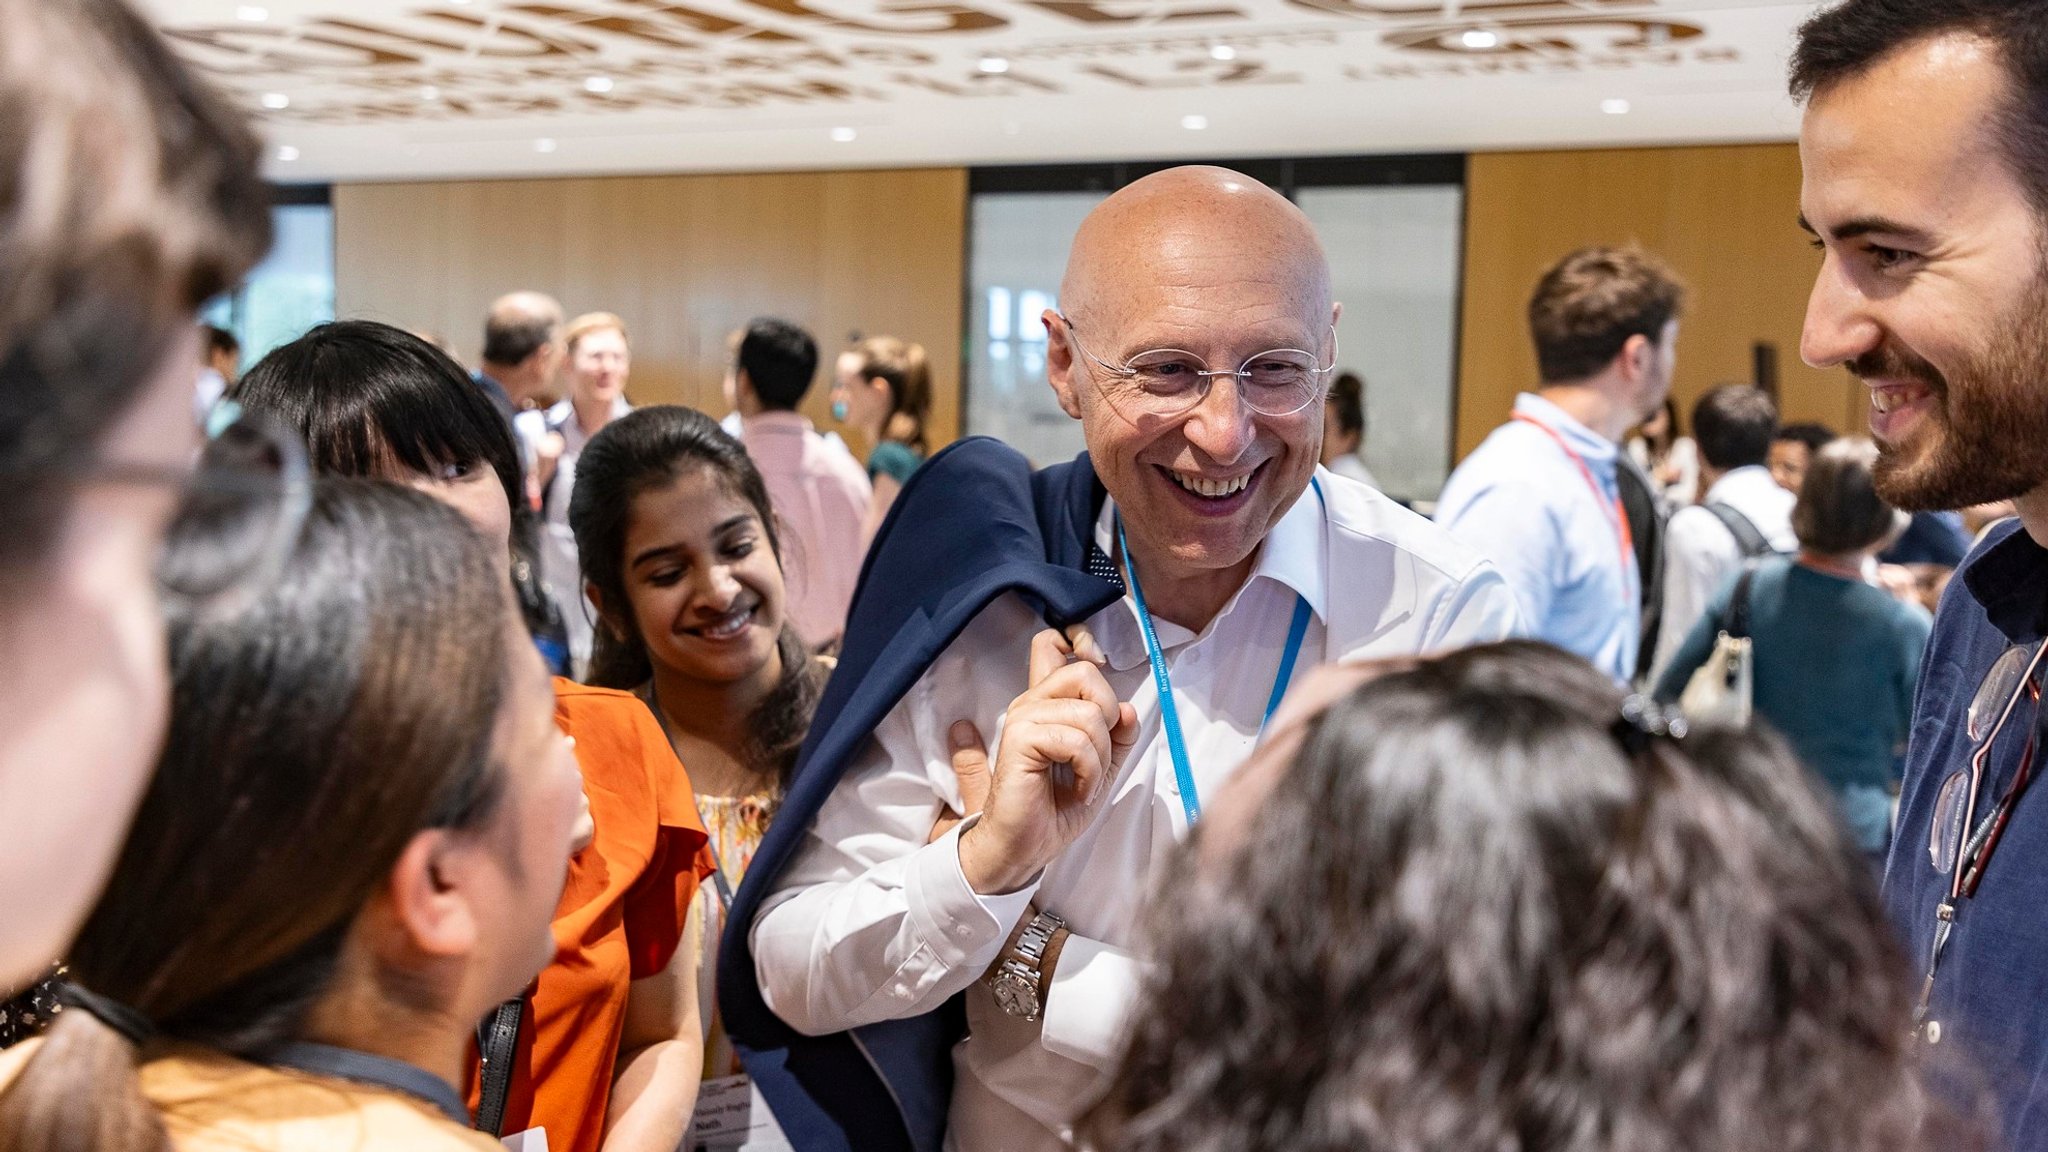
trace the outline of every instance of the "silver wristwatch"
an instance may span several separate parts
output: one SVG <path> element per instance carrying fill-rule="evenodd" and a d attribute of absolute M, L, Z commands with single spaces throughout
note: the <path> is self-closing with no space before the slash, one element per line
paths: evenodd
<path fill-rule="evenodd" d="M 1043 963 L 1045 948 L 1057 931 L 1065 927 L 1064 919 L 1050 912 L 1040 911 L 1021 933 L 1016 944 L 1002 960 L 990 977 L 990 988 L 998 1005 L 1007 1015 L 1028 1021 L 1037 1021 L 1043 1009 Z"/>

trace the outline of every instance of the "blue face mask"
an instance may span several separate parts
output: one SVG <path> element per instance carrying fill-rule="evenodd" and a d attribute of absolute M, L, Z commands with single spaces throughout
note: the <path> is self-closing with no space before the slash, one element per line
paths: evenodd
<path fill-rule="evenodd" d="M 850 412 L 849 404 L 844 400 L 835 400 L 831 406 L 831 414 L 834 420 L 842 423 L 847 420 Z"/>

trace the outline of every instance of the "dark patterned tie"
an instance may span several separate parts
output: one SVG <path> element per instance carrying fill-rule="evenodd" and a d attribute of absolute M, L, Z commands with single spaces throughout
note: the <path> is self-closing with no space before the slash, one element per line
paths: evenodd
<path fill-rule="evenodd" d="M 1112 584 L 1121 592 L 1126 590 L 1122 576 L 1115 562 L 1097 545 L 1091 542 L 1084 570 L 1090 575 L 1104 580 Z"/>

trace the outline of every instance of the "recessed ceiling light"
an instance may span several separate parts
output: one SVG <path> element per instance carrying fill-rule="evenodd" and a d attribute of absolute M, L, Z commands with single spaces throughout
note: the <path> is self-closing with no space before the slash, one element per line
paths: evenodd
<path fill-rule="evenodd" d="M 424 84 L 419 90 L 419 98 L 423 101 L 431 102 L 440 100 L 441 90 L 434 84 Z"/>
<path fill-rule="evenodd" d="M 1464 47 L 1475 50 L 1486 50 L 1498 47 L 1500 40 L 1496 33 L 1483 29 L 1469 29 L 1461 35 L 1460 40 Z"/>
<path fill-rule="evenodd" d="M 247 22 L 263 22 L 269 18 L 269 13 L 266 8 L 254 5 L 241 5 L 236 8 L 236 19 Z"/>
<path fill-rule="evenodd" d="M 262 107 L 272 110 L 281 110 L 289 107 L 291 101 L 288 94 L 273 92 L 263 94 L 260 99 Z"/>
<path fill-rule="evenodd" d="M 830 137 L 834 142 L 847 143 L 854 141 L 858 135 L 854 128 L 842 126 L 833 128 L 830 133 Z"/>
<path fill-rule="evenodd" d="M 1010 62 L 1003 57 L 991 55 L 981 57 L 978 63 L 979 71 L 989 74 L 1000 74 L 1007 73 L 1010 69 Z"/>
<path fill-rule="evenodd" d="M 1625 115 L 1631 111 L 1631 104 L 1627 99 L 1613 98 L 1601 101 L 1600 109 L 1603 113 L 1611 115 Z"/>
<path fill-rule="evenodd" d="M 544 154 L 553 153 L 557 150 L 558 146 L 556 139 L 543 137 L 535 140 L 533 144 L 534 151 Z"/>
<path fill-rule="evenodd" d="M 301 154 L 299 148 L 285 144 L 276 150 L 276 158 L 282 162 L 292 162 L 298 160 Z"/>
<path fill-rule="evenodd" d="M 1236 59 L 1237 51 L 1233 46 L 1219 44 L 1210 47 L 1210 55 L 1212 59 L 1219 61 L 1230 61 Z"/>
<path fill-rule="evenodd" d="M 1195 114 L 1191 114 L 1181 117 L 1181 125 L 1185 130 L 1196 131 L 1205 130 L 1208 126 L 1208 120 L 1206 116 Z"/>
<path fill-rule="evenodd" d="M 583 85 L 585 91 L 595 94 L 603 94 L 611 92 L 615 86 L 613 80 L 606 76 L 599 75 L 586 78 Z"/>

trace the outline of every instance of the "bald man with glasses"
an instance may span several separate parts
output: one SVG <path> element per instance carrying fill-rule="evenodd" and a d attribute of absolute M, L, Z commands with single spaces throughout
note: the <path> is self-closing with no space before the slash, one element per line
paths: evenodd
<path fill-rule="evenodd" d="M 1118 1047 L 1144 962 L 1135 949 L 1161 869 L 1217 790 L 1249 756 L 1292 677 L 1321 662 L 1433 651 L 1504 637 L 1516 626 L 1511 592 L 1484 559 L 1367 487 L 1318 468 L 1325 394 L 1337 352 L 1328 263 L 1306 218 L 1278 193 L 1232 171 L 1191 166 L 1151 175 L 1110 196 L 1081 226 L 1056 309 L 1045 312 L 1049 380 L 1065 413 L 1081 422 L 1089 453 L 1038 473 L 994 441 L 969 440 L 934 458 L 907 486 L 856 595 L 842 667 L 827 691 L 793 786 L 738 898 L 721 958 L 721 1006 L 763 1094 L 797 1148 L 1058 1149 Z"/>

